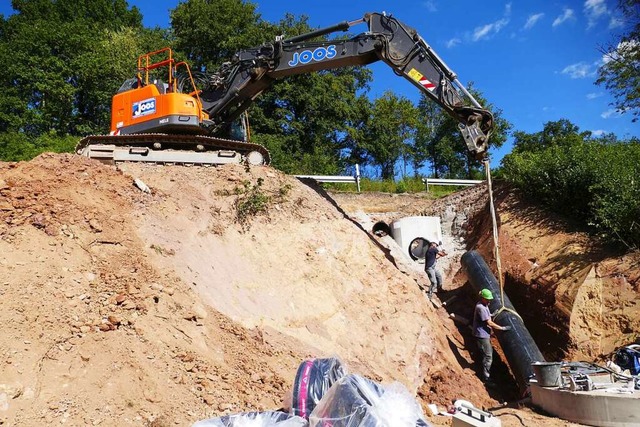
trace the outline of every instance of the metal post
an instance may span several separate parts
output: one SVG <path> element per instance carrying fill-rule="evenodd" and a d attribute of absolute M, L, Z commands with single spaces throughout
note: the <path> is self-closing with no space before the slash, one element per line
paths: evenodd
<path fill-rule="evenodd" d="M 360 177 L 359 166 L 357 163 L 355 166 L 356 173 L 355 177 L 357 186 L 357 192 L 360 193 Z"/>

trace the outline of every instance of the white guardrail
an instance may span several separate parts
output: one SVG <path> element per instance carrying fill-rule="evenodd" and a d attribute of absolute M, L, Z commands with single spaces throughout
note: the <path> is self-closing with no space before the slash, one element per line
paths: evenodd
<path fill-rule="evenodd" d="M 340 176 L 318 175 L 295 175 L 296 178 L 305 179 L 312 179 L 318 182 L 341 183 L 355 183 L 357 186 L 357 191 L 360 192 L 360 176 L 359 165 L 355 164 L 355 176 Z"/>
<path fill-rule="evenodd" d="M 483 180 L 473 180 L 451 179 L 443 179 L 427 178 L 422 180 L 425 184 L 427 193 L 429 190 L 429 185 L 445 185 L 466 186 L 471 186 L 479 184 L 485 181 Z"/>
<path fill-rule="evenodd" d="M 352 176 L 341 176 L 319 175 L 293 175 L 297 178 L 304 179 L 312 179 L 318 182 L 339 183 L 353 183 L 357 185 L 357 191 L 360 192 L 360 176 L 359 165 L 355 164 L 355 174 Z M 474 180 L 452 179 L 443 179 L 427 178 L 422 180 L 425 184 L 427 193 L 429 190 L 429 185 L 444 185 L 467 186 L 472 186 L 484 182 L 484 180 Z"/>

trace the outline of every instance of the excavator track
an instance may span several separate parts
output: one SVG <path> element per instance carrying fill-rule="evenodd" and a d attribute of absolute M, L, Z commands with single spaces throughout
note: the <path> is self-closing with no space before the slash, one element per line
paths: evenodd
<path fill-rule="evenodd" d="M 78 143 L 75 150 L 77 154 L 96 159 L 104 163 L 115 164 L 122 162 L 142 162 L 160 164 L 200 165 L 205 166 L 247 162 L 252 165 L 269 165 L 270 157 L 268 150 L 263 146 L 256 144 L 201 135 L 159 134 L 129 134 L 127 135 L 97 135 L 87 136 Z"/>

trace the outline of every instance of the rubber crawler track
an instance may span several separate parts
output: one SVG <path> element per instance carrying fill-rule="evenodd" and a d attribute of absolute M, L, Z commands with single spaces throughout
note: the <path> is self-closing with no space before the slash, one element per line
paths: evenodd
<path fill-rule="evenodd" d="M 131 134 L 114 136 L 106 135 L 93 135 L 83 138 L 77 145 L 75 150 L 78 155 L 87 147 L 91 145 L 113 145 L 121 147 L 146 147 L 152 149 L 155 143 L 160 143 L 163 149 L 170 149 L 185 150 L 197 152 L 202 152 L 220 150 L 229 150 L 237 152 L 244 156 L 248 155 L 251 151 L 257 151 L 263 155 L 265 165 L 270 164 L 270 155 L 268 150 L 264 147 L 258 144 L 206 136 L 201 135 L 145 134 Z M 204 150 L 196 148 L 199 144 Z"/>

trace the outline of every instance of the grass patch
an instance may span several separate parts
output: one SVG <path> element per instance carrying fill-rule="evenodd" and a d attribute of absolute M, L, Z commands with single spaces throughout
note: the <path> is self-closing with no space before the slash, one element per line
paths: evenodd
<path fill-rule="evenodd" d="M 248 181 L 243 181 L 243 188 L 236 188 L 235 192 L 238 197 L 235 202 L 236 217 L 236 221 L 246 228 L 254 217 L 268 213 L 269 209 L 272 205 L 284 202 L 292 188 L 290 184 L 286 184 L 279 188 L 276 192 L 270 193 L 266 191 L 263 187 L 264 180 L 259 177 L 255 184 L 252 184 Z"/>
<path fill-rule="evenodd" d="M 360 182 L 361 192 L 376 192 L 402 194 L 407 194 L 426 193 L 426 185 L 422 182 L 421 178 L 406 178 L 398 181 L 388 180 L 374 180 L 367 178 L 363 178 Z M 465 187 L 452 186 L 430 185 L 428 194 L 435 198 L 440 198 L 465 188 Z M 353 184 L 339 183 L 341 184 L 324 183 L 323 187 L 333 190 L 343 192 L 357 192 L 357 186 Z"/>

